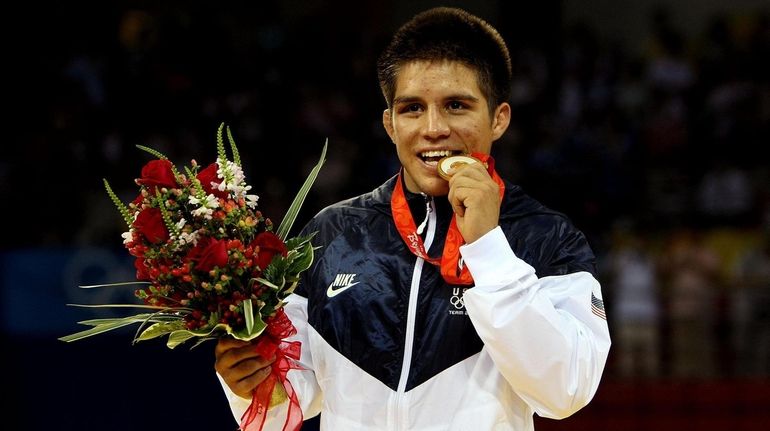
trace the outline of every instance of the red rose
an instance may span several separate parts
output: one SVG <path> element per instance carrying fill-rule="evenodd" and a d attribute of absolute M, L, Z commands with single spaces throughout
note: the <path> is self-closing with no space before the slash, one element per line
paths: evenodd
<path fill-rule="evenodd" d="M 160 209 L 156 208 L 146 208 L 139 213 L 133 224 L 134 229 L 150 242 L 155 244 L 164 242 L 169 239 L 169 234 L 164 223 Z"/>
<path fill-rule="evenodd" d="M 287 254 L 287 249 L 285 244 L 278 236 L 271 232 L 262 232 L 250 243 L 250 247 L 254 248 L 259 247 L 256 259 L 256 263 L 262 271 L 268 266 L 276 254 L 280 254 L 285 257 Z"/>
<path fill-rule="evenodd" d="M 142 168 L 141 177 L 137 181 L 138 184 L 152 188 L 153 186 L 158 187 L 174 188 L 178 186 L 172 170 L 172 165 L 170 161 L 165 159 L 161 159 L 159 160 L 153 160 L 149 162 Z"/>
<path fill-rule="evenodd" d="M 149 272 L 149 268 L 145 264 L 145 258 L 138 258 L 134 260 L 134 265 L 136 269 L 136 278 L 139 280 L 150 280 Z"/>
<path fill-rule="evenodd" d="M 222 179 L 218 177 L 217 173 L 218 167 L 218 163 L 213 163 L 198 173 L 196 177 L 201 183 L 203 188 L 208 194 L 212 194 L 219 198 L 225 199 L 229 196 L 227 191 L 220 191 L 217 187 L 212 186 L 212 182 L 218 184 L 222 182 Z"/>
<path fill-rule="evenodd" d="M 138 207 L 139 206 L 140 206 L 144 199 L 144 197 L 140 192 L 139 194 L 131 203 Z"/>
<path fill-rule="evenodd" d="M 188 259 L 196 263 L 195 268 L 201 271 L 209 271 L 216 266 L 223 267 L 227 265 L 228 261 L 228 254 L 225 240 L 214 239 L 209 237 L 205 237 L 198 241 L 197 245 L 190 250 L 187 256 Z"/>

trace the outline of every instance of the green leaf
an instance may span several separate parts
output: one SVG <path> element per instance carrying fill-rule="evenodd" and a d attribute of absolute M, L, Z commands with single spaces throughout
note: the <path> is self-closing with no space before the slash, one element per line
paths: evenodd
<path fill-rule="evenodd" d="M 255 280 L 261 284 L 262 284 L 276 290 L 280 289 L 280 287 L 265 279 L 260 277 L 257 277 L 252 280 Z"/>
<path fill-rule="evenodd" d="M 109 197 L 117 208 L 129 229 L 130 229 L 133 223 L 133 217 L 129 210 L 116 194 L 111 187 L 109 183 L 105 178 L 103 181 L 104 185 Z"/>
<path fill-rule="evenodd" d="M 313 237 L 318 233 L 316 232 L 307 235 L 294 237 L 286 240 L 286 246 L 288 250 L 294 250 L 300 248 L 311 241 Z"/>
<path fill-rule="evenodd" d="M 58 338 L 60 341 L 69 342 L 75 341 L 124 327 L 133 324 L 142 322 L 152 315 L 148 314 L 140 314 L 118 319 L 110 319 L 108 323 L 98 324 L 90 329 Z"/>
<path fill-rule="evenodd" d="M 237 339 L 245 341 L 249 341 L 257 337 L 262 334 L 267 325 L 262 319 L 260 315 L 255 315 L 255 325 L 252 329 L 252 333 L 249 333 L 244 329 L 237 331 L 231 331 L 230 335 Z"/>
<path fill-rule="evenodd" d="M 328 138 L 323 147 L 321 156 L 318 162 L 311 171 L 302 186 L 300 190 L 295 197 L 287 212 L 278 228 L 276 235 L 283 240 L 285 240 L 294 222 L 303 203 L 319 172 L 325 161 L 328 143 Z"/>
<path fill-rule="evenodd" d="M 179 319 L 180 316 L 159 315 L 156 313 L 151 314 L 143 314 L 134 316 L 134 317 L 143 316 L 147 316 L 147 318 L 142 321 L 155 322 L 165 322 Z M 125 317 L 121 318 L 102 318 L 85 320 L 77 322 L 79 324 L 91 326 L 95 326 L 105 324 L 121 321 L 125 319 Z"/>
<path fill-rule="evenodd" d="M 293 280 L 289 286 L 282 290 L 282 298 L 286 298 L 288 296 L 292 293 L 293 293 L 296 288 L 298 284 L 298 280 Z"/>
<path fill-rule="evenodd" d="M 228 166 L 228 161 L 227 156 L 224 145 L 223 136 L 223 130 L 225 126 L 225 122 L 222 122 L 219 127 L 217 133 L 217 153 L 218 157 L 217 161 L 224 177 L 224 182 L 231 183 L 233 179 L 232 174 Z"/>
<path fill-rule="evenodd" d="M 207 329 L 191 330 L 185 328 L 184 320 L 179 321 L 153 325 L 146 329 L 140 336 L 136 338 L 135 342 L 143 341 L 162 336 L 168 334 L 168 340 L 166 340 L 166 345 L 170 350 L 192 338 L 216 339 L 218 337 L 211 335 L 218 333 L 223 334 L 231 332 L 230 327 L 224 323 L 220 323 Z"/>
<path fill-rule="evenodd" d="M 293 274 L 298 274 L 308 269 L 312 264 L 314 257 L 314 248 L 310 242 L 304 244 L 303 248 L 299 252 L 298 250 L 297 256 L 292 262 L 288 269 L 288 273 Z"/>
<path fill-rule="evenodd" d="M 180 235 L 180 231 L 176 224 L 172 219 L 169 210 L 166 206 L 166 200 L 162 196 L 160 190 L 156 188 L 156 201 L 157 205 L 161 212 L 162 218 L 167 229 L 173 238 L 178 238 Z"/>
<path fill-rule="evenodd" d="M 70 303 L 66 306 L 70 306 L 82 308 L 135 308 L 152 309 L 156 309 L 160 310 L 167 309 L 167 307 L 154 306 L 141 304 L 76 304 Z M 177 310 L 190 310 L 181 307 Z"/>
<path fill-rule="evenodd" d="M 185 324 L 182 318 L 178 318 L 173 321 L 155 323 L 144 330 L 136 339 L 136 341 L 144 341 L 171 333 L 185 328 Z"/>
<path fill-rule="evenodd" d="M 211 341 L 216 340 L 220 337 L 210 336 L 206 336 L 204 337 L 199 337 L 197 341 L 190 347 L 191 350 L 197 347 L 207 341 Z"/>
<path fill-rule="evenodd" d="M 228 139 L 233 157 L 233 161 L 237 166 L 241 166 L 241 161 L 238 149 L 237 148 L 235 141 L 231 133 L 229 126 L 227 126 L 226 129 Z"/>
<path fill-rule="evenodd" d="M 247 341 L 254 338 L 263 332 L 267 325 L 262 318 L 261 307 L 258 309 L 254 309 L 251 298 L 243 301 L 244 309 L 244 316 L 246 323 L 244 330 L 240 331 L 232 331 L 231 333 L 235 338 L 247 340 Z"/>
<path fill-rule="evenodd" d="M 170 334 L 166 344 L 168 348 L 172 349 L 185 342 L 189 340 L 198 336 L 200 336 L 189 331 L 185 330 L 180 330 Z"/>
<path fill-rule="evenodd" d="M 141 145 L 136 145 L 137 148 L 144 151 L 149 153 L 161 160 L 166 160 L 168 159 L 165 155 L 154 149 Z"/>
<path fill-rule="evenodd" d="M 150 285 L 150 282 L 140 281 L 130 281 L 126 282 L 121 282 L 105 284 L 87 285 L 82 285 L 78 286 L 79 288 L 86 289 L 106 287 L 113 287 L 129 285 Z"/>
<path fill-rule="evenodd" d="M 225 124 L 223 121 L 218 128 L 216 137 L 217 139 L 217 153 L 218 159 L 223 161 L 227 159 L 225 150 L 224 146 L 223 135 L 223 131 Z M 223 169 L 224 171 L 224 167 L 220 167 Z"/>
<path fill-rule="evenodd" d="M 253 314 L 252 303 L 251 299 L 247 299 L 243 301 L 243 309 L 245 321 L 246 330 L 247 334 L 251 334 L 254 326 L 254 321 Z"/>

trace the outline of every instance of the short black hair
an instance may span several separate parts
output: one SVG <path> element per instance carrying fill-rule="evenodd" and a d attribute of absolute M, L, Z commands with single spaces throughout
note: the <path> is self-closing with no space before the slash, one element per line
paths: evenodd
<path fill-rule="evenodd" d="M 404 64 L 414 61 L 448 60 L 462 63 L 476 71 L 479 86 L 489 103 L 490 114 L 494 112 L 495 108 L 509 99 L 512 73 L 510 56 L 506 44 L 496 29 L 482 19 L 461 9 L 444 7 L 437 7 L 417 14 L 395 33 L 390 43 L 378 58 L 377 70 L 380 87 L 390 109 L 395 96 L 396 79 L 400 69 Z"/>

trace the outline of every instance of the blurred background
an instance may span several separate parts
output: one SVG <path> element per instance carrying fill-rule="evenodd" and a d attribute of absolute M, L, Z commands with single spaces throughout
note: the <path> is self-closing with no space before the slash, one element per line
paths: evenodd
<path fill-rule="evenodd" d="M 134 145 L 153 146 L 181 166 L 193 158 L 206 165 L 215 159 L 215 130 L 224 121 L 231 127 L 263 212 L 278 222 L 329 138 L 328 160 L 295 225 L 295 231 L 324 206 L 375 187 L 397 172 L 398 161 L 380 123 L 384 104 L 376 80 L 375 59 L 394 30 L 414 13 L 439 4 L 428 0 L 383 2 L 296 0 L 291 1 L 159 2 L 34 2 L 4 7 L 6 138 L 0 161 L 3 233 L 0 242 L 0 325 L 6 369 L 2 428 L 26 430 L 236 430 L 213 370 L 213 345 L 167 350 L 162 341 L 131 345 L 132 329 L 66 345 L 55 338 L 81 329 L 75 322 L 96 315 L 64 304 L 132 301 L 131 290 L 82 291 L 76 286 L 132 279 L 133 263 L 121 245 L 122 220 L 102 188 L 106 177 L 125 202 L 137 193 L 133 181 L 150 157 Z M 558 0 L 520 1 L 442 1 L 467 9 L 494 24 L 509 44 L 514 66 L 512 127 L 493 149 L 501 174 L 547 205 L 564 212 L 586 233 L 597 255 L 613 346 L 600 389 L 591 405 L 564 421 L 536 419 L 537 430 L 770 430 L 770 166 L 770 3 L 766 0 L 678 0 L 666 1 Z"/>

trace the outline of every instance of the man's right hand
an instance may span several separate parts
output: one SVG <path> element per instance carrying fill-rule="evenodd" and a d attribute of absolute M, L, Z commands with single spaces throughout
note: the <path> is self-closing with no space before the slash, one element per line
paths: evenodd
<path fill-rule="evenodd" d="M 250 399 L 254 390 L 271 373 L 271 364 L 275 361 L 275 357 L 266 359 L 256 353 L 254 343 L 228 338 L 221 338 L 218 342 L 215 349 L 215 369 L 232 391 L 237 395 L 246 399 Z"/>

